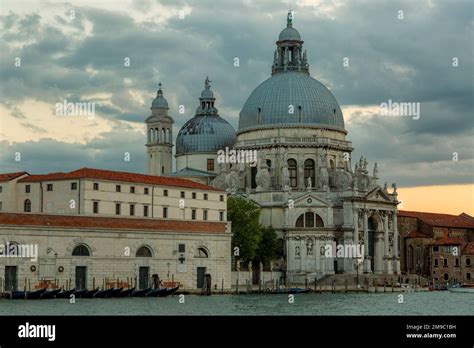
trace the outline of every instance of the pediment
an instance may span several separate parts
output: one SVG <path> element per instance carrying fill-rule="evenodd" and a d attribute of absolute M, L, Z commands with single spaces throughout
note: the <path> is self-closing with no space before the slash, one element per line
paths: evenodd
<path fill-rule="evenodd" d="M 391 197 L 380 187 L 378 186 L 376 187 L 370 191 L 368 193 L 365 197 L 366 200 L 376 201 L 383 202 L 392 202 L 392 201 Z"/>
<path fill-rule="evenodd" d="M 324 199 L 319 197 L 316 195 L 309 192 L 299 197 L 294 199 L 294 206 L 297 207 L 329 207 L 330 203 Z"/>

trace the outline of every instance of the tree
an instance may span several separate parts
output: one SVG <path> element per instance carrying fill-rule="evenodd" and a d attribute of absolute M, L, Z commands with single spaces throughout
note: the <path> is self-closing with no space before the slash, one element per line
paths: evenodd
<path fill-rule="evenodd" d="M 275 259 L 277 256 L 277 234 L 272 226 L 260 226 L 261 237 L 258 248 L 256 254 L 256 261 L 265 263 Z"/>
<path fill-rule="evenodd" d="M 258 206 L 251 201 L 244 198 L 236 197 L 229 197 L 227 202 L 228 212 L 228 220 L 230 220 L 232 224 L 232 231 L 233 235 L 232 242 L 232 251 L 235 247 L 239 247 L 239 256 L 242 261 L 249 261 L 254 259 L 258 248 L 261 237 L 260 224 L 259 225 L 260 211 Z"/>

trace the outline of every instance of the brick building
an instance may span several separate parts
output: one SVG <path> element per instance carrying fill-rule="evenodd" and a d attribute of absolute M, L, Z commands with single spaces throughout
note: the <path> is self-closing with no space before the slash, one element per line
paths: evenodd
<path fill-rule="evenodd" d="M 401 242 L 401 271 L 405 274 L 414 274 L 422 276 L 441 284 L 457 282 L 468 282 L 472 281 L 471 261 L 474 254 L 474 218 L 466 214 L 455 215 L 419 212 L 405 211 L 398 211 L 398 228 Z"/>

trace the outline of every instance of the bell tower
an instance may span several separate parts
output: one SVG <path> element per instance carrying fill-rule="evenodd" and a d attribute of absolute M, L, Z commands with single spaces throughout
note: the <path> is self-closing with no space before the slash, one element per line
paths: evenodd
<path fill-rule="evenodd" d="M 173 118 L 168 115 L 168 111 L 169 109 L 167 100 L 163 96 L 162 85 L 160 82 L 156 98 L 153 100 L 151 108 L 152 114 L 146 119 L 147 131 L 147 174 L 151 175 L 164 176 L 172 174 L 172 146 L 173 148 L 172 126 L 174 122 Z"/>

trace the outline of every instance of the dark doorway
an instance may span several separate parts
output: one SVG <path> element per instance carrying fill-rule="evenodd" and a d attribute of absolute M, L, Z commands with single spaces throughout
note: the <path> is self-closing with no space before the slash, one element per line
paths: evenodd
<path fill-rule="evenodd" d="M 87 267 L 85 266 L 78 266 L 76 267 L 75 276 L 75 286 L 76 290 L 87 289 Z"/>
<path fill-rule="evenodd" d="M 149 286 L 149 267 L 139 267 L 139 289 L 147 289 Z"/>
<path fill-rule="evenodd" d="M 260 282 L 261 275 L 259 263 L 255 262 L 253 262 L 252 267 L 252 284 L 259 284 Z"/>
<path fill-rule="evenodd" d="M 371 267 L 372 273 L 374 270 L 375 250 L 375 233 L 377 225 L 373 218 L 372 217 L 368 219 L 368 254 L 370 258 Z"/>
<path fill-rule="evenodd" d="M 255 166 L 256 167 L 251 167 L 251 188 L 254 189 L 257 187 L 256 181 L 257 167 Z"/>
<path fill-rule="evenodd" d="M 17 267 L 18 266 L 5 266 L 5 291 L 9 291 L 14 290 L 15 292 L 18 288 Z"/>
<path fill-rule="evenodd" d="M 206 272 L 206 267 L 197 267 L 197 288 L 198 288 L 202 289 L 204 285 L 204 281 Z"/>

